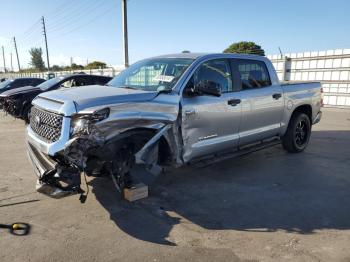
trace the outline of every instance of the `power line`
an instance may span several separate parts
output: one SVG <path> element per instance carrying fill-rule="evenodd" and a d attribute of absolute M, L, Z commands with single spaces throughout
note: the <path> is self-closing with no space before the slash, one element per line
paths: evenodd
<path fill-rule="evenodd" d="M 46 14 L 55 14 L 48 17 L 54 22 L 46 24 L 43 17 L 35 22 L 27 29 L 23 32 L 17 35 L 17 43 L 15 36 L 13 39 L 14 47 L 11 40 L 8 41 L 5 46 L 7 50 L 10 49 L 15 48 L 19 70 L 21 70 L 18 54 L 17 45 L 18 41 L 22 45 L 30 45 L 34 47 L 40 45 L 45 41 L 48 68 L 50 68 L 49 61 L 47 38 L 47 31 L 53 34 L 54 37 L 49 39 L 55 39 L 67 35 L 80 29 L 104 17 L 104 15 L 114 10 L 111 6 L 107 7 L 108 9 L 99 12 L 93 17 L 85 15 L 93 11 L 99 10 L 102 7 L 106 7 L 106 1 L 95 1 L 81 4 L 75 1 L 69 0 L 62 3 Z M 40 23 L 42 26 L 44 36 L 44 40 L 40 39 Z M 65 12 L 60 11 L 62 8 L 69 11 Z"/>
<path fill-rule="evenodd" d="M 56 35 L 56 36 L 51 38 L 51 40 L 53 40 L 69 34 L 86 26 L 92 23 L 93 22 L 97 21 L 99 19 L 104 17 L 104 15 L 114 10 L 112 9 L 108 9 L 104 11 L 106 12 L 101 13 L 89 20 L 83 24 L 68 31 L 62 34 Z"/>
<path fill-rule="evenodd" d="M 88 19 L 88 16 L 86 16 L 86 13 L 90 13 L 91 11 L 96 10 L 106 5 L 105 2 L 101 3 L 97 2 L 93 4 L 94 5 L 89 6 L 85 9 L 81 10 L 81 12 L 76 15 L 72 16 L 61 23 L 54 25 L 48 26 L 48 30 L 52 33 L 52 32 L 61 31 L 64 29 L 68 28 L 75 24 L 77 22 L 84 22 L 84 18 L 87 17 Z"/>
<path fill-rule="evenodd" d="M 63 11 L 57 12 L 57 15 L 53 17 L 50 17 L 50 20 L 47 25 L 49 29 L 49 27 L 54 27 L 58 25 L 60 25 L 70 19 L 75 17 L 79 14 L 83 13 L 85 15 L 85 11 L 90 9 L 93 6 L 105 3 L 107 2 L 95 1 L 88 3 L 90 2 L 80 2 L 80 5 L 75 6 L 75 7 L 67 9 L 65 7 L 64 12 Z"/>
<path fill-rule="evenodd" d="M 34 30 L 38 27 L 36 26 L 40 24 L 40 20 L 37 20 L 33 25 L 32 23 L 32 27 L 31 25 L 27 30 L 22 33 L 21 33 L 16 36 L 20 36 L 24 38 L 31 34 L 33 31 Z"/>

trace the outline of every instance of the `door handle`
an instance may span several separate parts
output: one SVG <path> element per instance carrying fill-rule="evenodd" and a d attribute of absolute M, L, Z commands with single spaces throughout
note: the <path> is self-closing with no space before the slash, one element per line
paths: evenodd
<path fill-rule="evenodd" d="M 272 97 L 277 100 L 282 97 L 282 94 L 278 93 L 274 94 L 273 93 Z"/>
<path fill-rule="evenodd" d="M 228 105 L 235 106 L 241 103 L 241 100 L 239 99 L 231 99 L 227 101 Z"/>
<path fill-rule="evenodd" d="M 190 109 L 185 111 L 185 115 L 188 115 L 186 116 L 192 115 L 196 113 L 195 109 Z"/>

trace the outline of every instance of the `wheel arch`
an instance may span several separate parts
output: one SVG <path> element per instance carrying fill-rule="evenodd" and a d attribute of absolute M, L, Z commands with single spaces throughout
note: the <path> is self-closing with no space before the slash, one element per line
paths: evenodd
<path fill-rule="evenodd" d="M 162 128 L 158 129 L 152 128 L 139 127 L 128 130 L 113 137 L 108 140 L 102 148 L 93 154 L 88 157 L 93 158 L 105 159 L 107 155 L 117 151 L 120 147 L 126 146 L 131 149 L 133 154 L 135 154 L 145 147 L 146 144 L 158 134 L 158 132 L 161 132 Z M 171 149 L 170 142 L 166 138 L 164 134 L 163 134 L 157 139 L 156 143 L 158 144 L 158 154 L 157 156 L 159 164 L 162 164 L 173 157 L 173 152 Z"/>
<path fill-rule="evenodd" d="M 303 113 L 307 115 L 309 118 L 311 124 L 312 122 L 312 106 L 308 104 L 302 104 L 304 105 L 300 105 L 295 108 L 291 115 L 291 116 L 289 120 L 289 124 L 291 120 L 294 115 L 299 113 Z"/>

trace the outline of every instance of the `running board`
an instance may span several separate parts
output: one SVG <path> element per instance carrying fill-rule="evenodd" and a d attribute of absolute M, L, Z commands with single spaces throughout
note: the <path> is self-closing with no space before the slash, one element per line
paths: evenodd
<path fill-rule="evenodd" d="M 275 139 L 265 141 L 261 141 L 256 143 L 241 147 L 236 151 L 230 152 L 219 153 L 203 159 L 203 158 L 189 163 L 197 167 L 201 168 L 210 165 L 226 160 L 252 153 L 263 149 L 277 145 L 281 144 L 281 140 L 278 138 L 273 138 Z"/>

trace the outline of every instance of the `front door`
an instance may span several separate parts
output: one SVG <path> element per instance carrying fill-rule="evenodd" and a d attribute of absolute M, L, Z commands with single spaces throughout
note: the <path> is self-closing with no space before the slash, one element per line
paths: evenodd
<path fill-rule="evenodd" d="M 184 161 L 188 162 L 194 159 L 226 150 L 234 150 L 238 145 L 239 138 L 238 134 L 241 114 L 241 108 L 239 92 L 234 92 L 233 88 L 230 62 L 226 59 L 214 59 L 202 63 L 195 72 L 184 90 L 182 102 L 182 133 L 184 145 L 183 156 Z M 217 83 L 220 87 L 222 95 L 218 97 L 207 95 L 191 95 L 189 90 L 203 81 L 211 81 Z"/>

